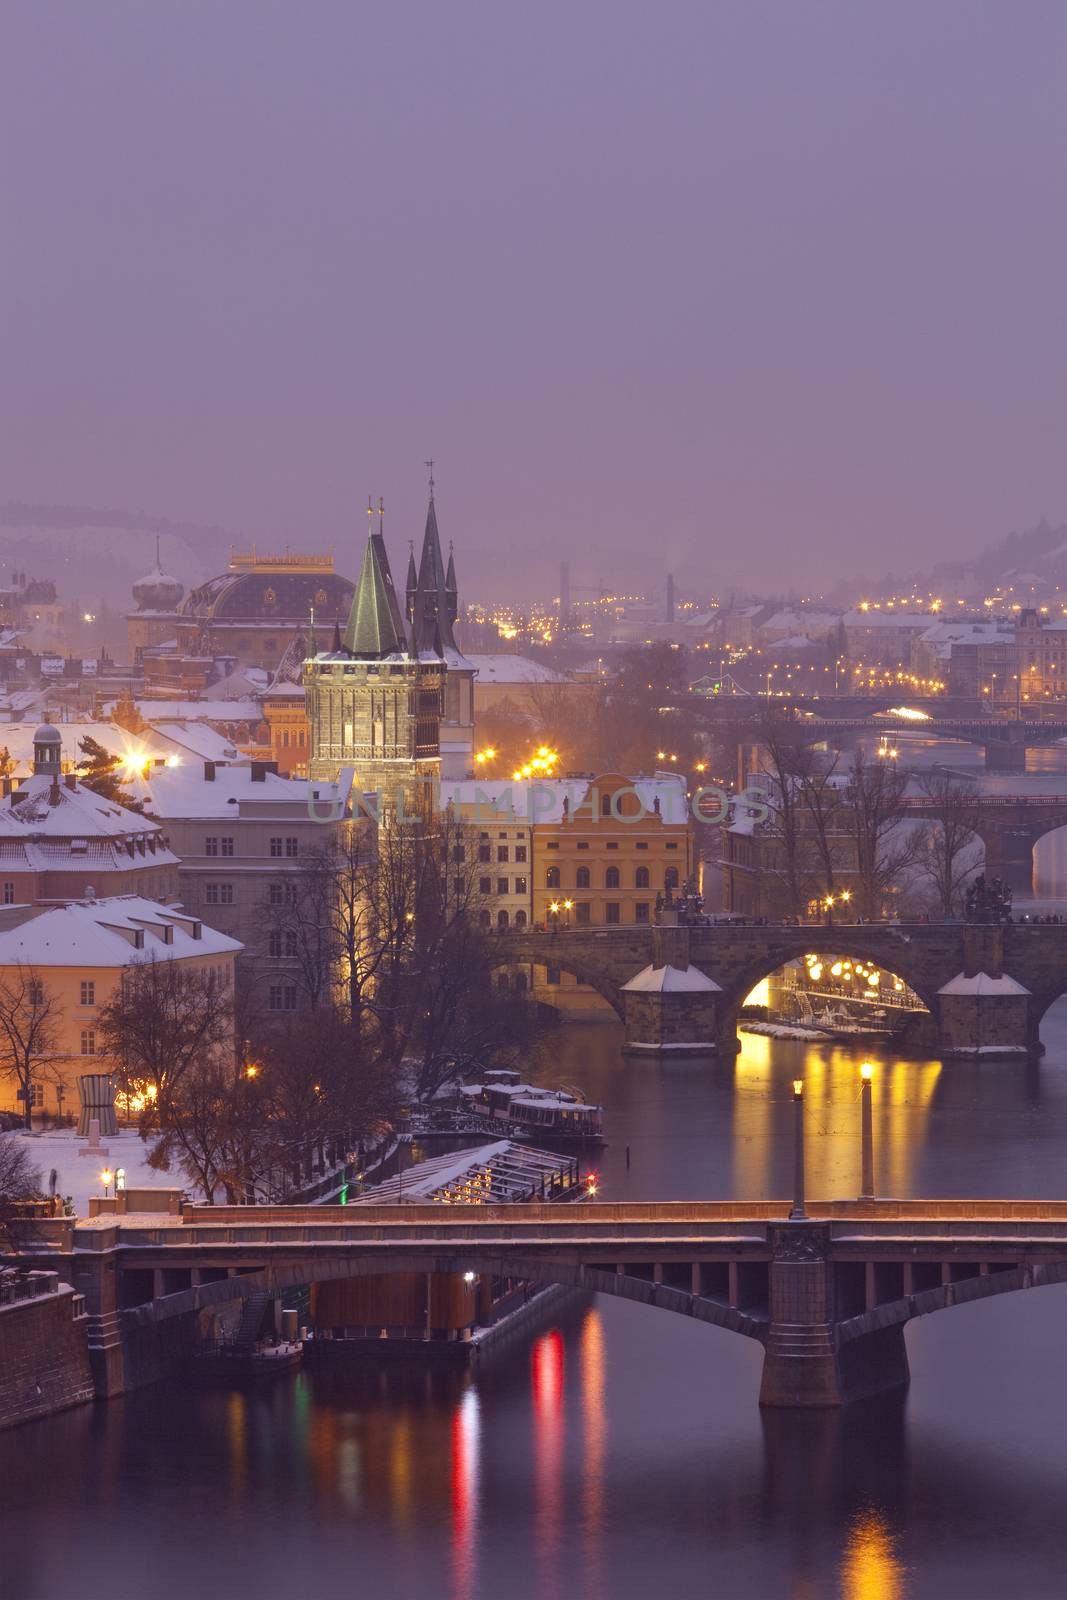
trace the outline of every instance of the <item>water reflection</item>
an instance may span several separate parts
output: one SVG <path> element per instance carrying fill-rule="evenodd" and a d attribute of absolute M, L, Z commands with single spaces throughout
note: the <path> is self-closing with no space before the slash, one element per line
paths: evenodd
<path fill-rule="evenodd" d="M 563 1389 L 564 1381 L 564 1345 L 561 1331 L 557 1328 L 535 1340 L 531 1354 L 532 1393 L 534 1420 L 534 1469 L 536 1514 L 535 1557 L 540 1577 L 539 1593 L 549 1598 L 560 1592 L 560 1540 L 563 1503 L 564 1437 Z"/>
<path fill-rule="evenodd" d="M 905 1600 L 904 1568 L 896 1552 L 900 1537 L 893 1534 L 885 1515 L 873 1508 L 867 1508 L 855 1517 L 848 1532 L 844 1559 L 842 1565 L 842 1600 Z"/>
<path fill-rule="evenodd" d="M 471 1384 L 465 1390 L 452 1415 L 452 1592 L 455 1600 L 471 1600 L 476 1591 L 480 1453 L 480 1404 L 477 1389 Z"/>
<path fill-rule="evenodd" d="M 580 1341 L 581 1385 L 583 1430 L 582 1487 L 582 1506 L 584 1529 L 585 1594 L 599 1596 L 603 1589 L 603 1549 L 605 1506 L 605 1452 L 607 1420 L 605 1410 L 605 1340 L 603 1320 L 598 1309 L 591 1307 L 583 1319 Z"/>

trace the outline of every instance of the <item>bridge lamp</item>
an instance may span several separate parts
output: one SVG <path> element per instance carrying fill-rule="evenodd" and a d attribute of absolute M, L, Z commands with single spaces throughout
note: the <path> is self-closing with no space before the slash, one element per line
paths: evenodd
<path fill-rule="evenodd" d="M 805 1162 L 804 1141 L 803 1096 L 804 1082 L 802 1078 L 793 1079 L 794 1129 L 794 1171 L 793 1200 L 789 1215 L 790 1220 L 804 1220 L 807 1216 L 805 1201 Z"/>
<path fill-rule="evenodd" d="M 463 1280 L 465 1284 L 470 1285 L 474 1283 L 476 1274 L 469 1270 L 463 1273 Z"/>
<path fill-rule="evenodd" d="M 108 1194 L 110 1185 L 113 1179 L 114 1175 L 111 1169 L 104 1168 L 100 1174 L 100 1179 L 104 1186 L 104 1192 L 106 1198 Z"/>
<path fill-rule="evenodd" d="M 860 1066 L 861 1082 L 861 1177 L 860 1200 L 869 1201 L 875 1198 L 873 1140 L 872 1081 L 874 1068 L 872 1063 L 866 1062 Z"/>
<path fill-rule="evenodd" d="M 550 913 L 557 915 L 560 909 L 560 905 L 558 901 L 550 902 L 549 909 Z"/>

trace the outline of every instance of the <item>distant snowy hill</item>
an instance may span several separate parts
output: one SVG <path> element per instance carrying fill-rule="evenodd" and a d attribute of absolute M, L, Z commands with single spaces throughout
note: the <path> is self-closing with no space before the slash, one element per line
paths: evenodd
<path fill-rule="evenodd" d="M 9 580 L 12 572 L 25 570 L 30 576 L 54 578 L 61 600 L 78 599 L 124 612 L 131 604 L 131 583 L 154 567 L 158 532 L 163 567 L 181 580 L 187 590 L 225 567 L 233 537 L 222 529 L 174 522 L 144 513 L 85 507 L 34 505 L 14 501 L 0 506 L 0 585 Z"/>

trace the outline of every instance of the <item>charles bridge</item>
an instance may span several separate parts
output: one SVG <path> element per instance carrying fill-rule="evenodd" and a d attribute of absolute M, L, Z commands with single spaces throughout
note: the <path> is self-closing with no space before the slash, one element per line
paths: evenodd
<path fill-rule="evenodd" d="M 838 923 L 833 926 L 722 923 L 703 926 L 649 926 L 612 929 L 579 927 L 511 932 L 506 937 L 509 962 L 554 968 L 590 985 L 610 1003 L 626 1025 L 628 1051 L 737 1053 L 737 1015 L 747 995 L 760 980 L 807 953 L 863 960 L 902 978 L 921 999 L 929 1015 L 916 1015 L 911 1046 L 945 1056 L 1040 1054 L 1039 1024 L 1049 1006 L 1067 990 L 1067 925 L 1016 924 L 996 927 L 949 923 Z"/>
<path fill-rule="evenodd" d="M 705 1322 L 755 1340 L 765 1348 L 760 1401 L 766 1406 L 831 1407 L 908 1382 L 904 1327 L 913 1318 L 993 1296 L 1067 1281 L 1067 1202 L 867 1200 L 809 1204 L 801 1217 L 784 1202 L 524 1204 L 507 1206 L 241 1207 L 178 1206 L 170 1213 L 111 1214 L 43 1222 L 23 1263 L 59 1272 L 85 1300 L 89 1354 L 97 1394 L 106 1397 L 180 1369 L 227 1305 L 254 1295 L 282 1296 L 305 1284 L 392 1272 L 496 1274 L 617 1296 Z"/>

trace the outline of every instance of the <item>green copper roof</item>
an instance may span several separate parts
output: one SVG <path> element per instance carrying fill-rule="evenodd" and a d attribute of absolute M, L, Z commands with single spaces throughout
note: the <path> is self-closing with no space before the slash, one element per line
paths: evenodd
<path fill-rule="evenodd" d="M 379 535 L 371 535 L 368 541 L 350 615 L 343 639 L 343 646 L 351 655 L 361 658 L 379 658 L 406 649 L 387 557 Z"/>

